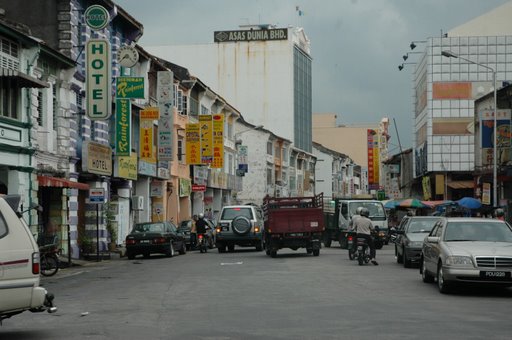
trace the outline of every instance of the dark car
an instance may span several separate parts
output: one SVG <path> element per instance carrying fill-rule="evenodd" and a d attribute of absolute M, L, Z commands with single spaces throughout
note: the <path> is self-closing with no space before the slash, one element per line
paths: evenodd
<path fill-rule="evenodd" d="M 192 232 L 192 220 L 184 220 L 179 224 L 178 230 L 184 234 L 187 250 L 194 249 L 197 241 L 196 234 Z M 204 218 L 208 225 L 207 232 L 207 237 L 208 247 L 211 249 L 215 246 L 215 229 L 214 224 L 210 219 Z"/>
<path fill-rule="evenodd" d="M 155 222 L 139 223 L 135 224 L 131 232 L 126 236 L 126 254 L 129 259 L 133 259 L 137 255 L 141 254 L 147 258 L 153 253 L 161 253 L 170 257 L 174 256 L 177 250 L 181 254 L 186 254 L 186 245 L 183 233 L 178 231 L 175 225 L 172 222 L 166 221 L 164 222 Z"/>
<path fill-rule="evenodd" d="M 439 221 L 440 217 L 430 216 L 405 216 L 402 220 L 396 232 L 397 236 L 395 242 L 395 255 L 398 263 L 402 263 L 406 268 L 411 267 L 413 262 L 417 263 L 419 262 L 424 239 L 430 232 L 437 221 Z"/>

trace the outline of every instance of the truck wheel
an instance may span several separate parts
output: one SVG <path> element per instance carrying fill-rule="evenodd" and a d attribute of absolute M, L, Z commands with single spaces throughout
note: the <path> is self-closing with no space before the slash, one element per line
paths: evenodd
<path fill-rule="evenodd" d="M 276 250 L 272 250 L 270 251 L 270 255 L 272 258 L 276 258 L 277 254 L 277 251 Z"/>
<path fill-rule="evenodd" d="M 312 253 L 313 251 L 313 256 L 319 256 L 320 252 L 320 249 L 313 249 Z"/>

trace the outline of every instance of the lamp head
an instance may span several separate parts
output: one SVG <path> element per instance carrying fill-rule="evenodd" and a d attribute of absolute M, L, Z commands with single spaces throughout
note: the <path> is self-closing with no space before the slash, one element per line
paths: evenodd
<path fill-rule="evenodd" d="M 406 55 L 403 55 L 403 59 L 405 62 L 408 58 L 408 54 L 404 54 Z"/>
<path fill-rule="evenodd" d="M 398 68 L 400 72 L 404 67 L 403 63 L 402 65 L 399 65 Z"/>
<path fill-rule="evenodd" d="M 413 43 L 415 42 L 411 42 L 410 46 L 411 50 L 415 50 L 414 49 L 416 46 L 417 45 Z"/>
<path fill-rule="evenodd" d="M 458 55 L 457 55 L 450 51 L 446 50 L 445 50 L 441 52 L 441 55 L 449 58 L 458 58 Z"/>

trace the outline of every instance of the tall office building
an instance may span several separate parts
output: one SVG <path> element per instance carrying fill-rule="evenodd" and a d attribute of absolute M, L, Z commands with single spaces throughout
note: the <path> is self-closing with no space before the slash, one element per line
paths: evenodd
<path fill-rule="evenodd" d="M 171 61 L 187 67 L 194 74 L 212 86 L 214 91 L 221 95 L 242 113 L 245 120 L 254 125 L 262 125 L 276 134 L 292 141 L 295 148 L 311 153 L 312 149 L 312 59 L 310 53 L 310 43 L 302 28 L 277 28 L 270 25 L 242 25 L 238 31 L 218 31 L 213 34 L 214 43 L 174 46 L 155 46 L 146 48 L 154 54 Z"/>

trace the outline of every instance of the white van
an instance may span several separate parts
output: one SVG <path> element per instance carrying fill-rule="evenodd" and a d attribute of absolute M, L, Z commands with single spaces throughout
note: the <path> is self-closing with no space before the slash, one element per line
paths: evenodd
<path fill-rule="evenodd" d="M 27 310 L 34 312 L 40 312 L 46 310 L 51 313 L 57 310 L 52 304 L 53 296 L 46 291 L 43 287 L 39 287 L 40 277 L 39 251 L 38 246 L 25 222 L 21 217 L 21 213 L 17 213 L 20 201 L 20 195 L 0 195 L 0 321 Z"/>

